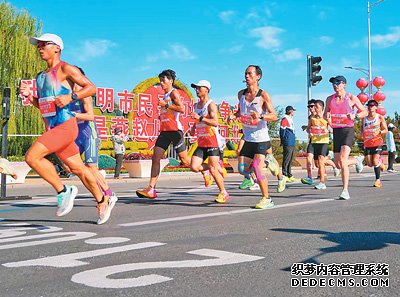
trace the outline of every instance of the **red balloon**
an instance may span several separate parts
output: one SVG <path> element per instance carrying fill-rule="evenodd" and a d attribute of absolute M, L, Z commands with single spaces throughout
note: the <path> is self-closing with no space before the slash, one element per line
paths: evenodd
<path fill-rule="evenodd" d="M 379 115 L 385 116 L 386 114 L 386 110 L 383 106 L 379 106 L 376 111 L 376 113 L 381 114 Z"/>
<path fill-rule="evenodd" d="M 378 76 L 379 77 L 375 77 L 373 81 L 373 85 L 379 89 L 384 86 L 386 82 L 385 81 L 383 78 Z"/>
<path fill-rule="evenodd" d="M 357 96 L 362 104 L 365 104 L 369 99 L 368 94 L 364 93 L 359 93 Z"/>
<path fill-rule="evenodd" d="M 383 102 L 386 98 L 386 96 L 382 91 L 378 91 L 373 95 L 373 99 L 377 101 L 379 103 Z"/>
<path fill-rule="evenodd" d="M 357 80 L 356 85 L 359 89 L 364 90 L 368 85 L 369 84 L 367 80 L 363 78 L 361 78 Z"/>

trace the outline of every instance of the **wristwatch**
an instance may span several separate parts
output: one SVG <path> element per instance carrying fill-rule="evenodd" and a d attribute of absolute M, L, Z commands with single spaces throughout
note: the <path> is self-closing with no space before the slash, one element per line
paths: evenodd
<path fill-rule="evenodd" d="M 78 98 L 77 94 L 73 92 L 71 95 L 72 100 L 78 100 Z"/>

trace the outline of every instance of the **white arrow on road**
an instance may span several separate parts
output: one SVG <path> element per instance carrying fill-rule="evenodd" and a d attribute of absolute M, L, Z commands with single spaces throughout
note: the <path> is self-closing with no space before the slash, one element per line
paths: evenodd
<path fill-rule="evenodd" d="M 175 268 L 189 268 L 204 267 L 228 265 L 254 261 L 265 258 L 256 256 L 210 249 L 198 249 L 187 253 L 191 254 L 209 257 L 213 257 L 213 259 L 197 260 L 170 261 L 160 262 L 151 262 L 133 263 L 109 266 L 85 271 L 76 274 L 72 276 L 71 280 L 76 283 L 98 288 L 127 288 L 147 286 L 172 280 L 171 278 L 156 274 L 149 274 L 134 278 L 117 279 L 115 278 L 111 279 L 109 277 L 115 274 L 139 270 L 152 269 Z"/>

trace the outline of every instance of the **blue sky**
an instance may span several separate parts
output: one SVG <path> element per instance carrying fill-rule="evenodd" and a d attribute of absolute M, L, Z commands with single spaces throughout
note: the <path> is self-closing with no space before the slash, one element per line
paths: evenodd
<path fill-rule="evenodd" d="M 270 93 L 275 106 L 293 105 L 297 110 L 295 121 L 297 128 L 307 122 L 306 105 L 306 54 L 323 57 L 321 64 L 323 80 L 318 86 L 312 88 L 312 97 L 324 99 L 333 92 L 328 80 L 330 76 L 343 75 L 348 79 L 347 91 L 356 94 L 360 91 L 354 86 L 357 79 L 366 76 L 360 72 L 343 68 L 347 66 L 368 68 L 367 33 L 367 0 L 307 1 L 296 0 L 280 1 L 218 1 L 214 0 L 192 1 L 74 1 L 43 0 L 31 1 L 9 1 L 19 9 L 24 9 L 43 22 L 43 32 L 59 34 L 63 39 L 65 46 L 62 57 L 65 61 L 82 67 L 93 82 L 99 87 L 111 87 L 118 91 L 131 90 L 144 79 L 155 76 L 164 69 L 174 69 L 179 80 L 187 85 L 202 79 L 208 79 L 212 85 L 211 95 L 217 103 L 223 100 L 237 104 L 237 91 L 244 87 L 243 79 L 246 66 L 250 64 L 260 65 L 264 74 L 259 85 Z M 400 22 L 398 18 L 400 0 L 386 0 L 371 10 L 372 62 L 373 77 L 382 76 L 387 80 L 383 90 L 387 96 L 384 105 L 392 117 L 399 109 L 400 93 Z M 307 138 L 304 133 L 298 132 L 298 138 Z"/>

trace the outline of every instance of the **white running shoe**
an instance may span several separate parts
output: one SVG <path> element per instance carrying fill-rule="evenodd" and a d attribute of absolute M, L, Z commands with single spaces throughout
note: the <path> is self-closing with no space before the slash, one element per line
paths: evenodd
<path fill-rule="evenodd" d="M 98 210 L 99 218 L 97 222 L 98 225 L 103 224 L 107 222 L 110 217 L 111 212 L 117 201 L 118 199 L 114 192 L 113 195 L 114 196 L 109 197 L 107 201 L 107 203 L 103 203 L 97 206 Z"/>
<path fill-rule="evenodd" d="M 78 190 L 76 186 L 71 186 L 65 185 L 66 191 L 61 193 L 57 195 L 58 208 L 56 212 L 56 216 L 63 216 L 69 213 L 72 209 L 74 204 L 74 200 L 78 192 Z"/>
<path fill-rule="evenodd" d="M 341 171 L 339 171 L 341 170 L 337 168 L 333 168 L 333 172 L 334 176 L 335 177 L 339 176 Z"/>
<path fill-rule="evenodd" d="M 249 187 L 249 190 L 253 191 L 260 190 L 260 187 L 258 183 L 255 183 L 255 184 Z"/>
<path fill-rule="evenodd" d="M 350 197 L 348 190 L 343 190 L 340 196 L 339 195 L 339 199 L 343 200 L 347 200 L 351 198 Z"/>
<path fill-rule="evenodd" d="M 359 157 L 355 157 L 357 161 L 356 167 L 356 171 L 357 173 L 361 173 L 363 170 L 363 161 L 365 157 L 363 156 L 357 156 Z"/>

